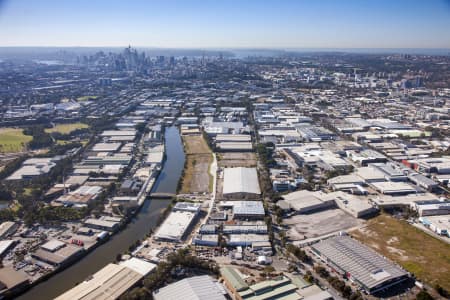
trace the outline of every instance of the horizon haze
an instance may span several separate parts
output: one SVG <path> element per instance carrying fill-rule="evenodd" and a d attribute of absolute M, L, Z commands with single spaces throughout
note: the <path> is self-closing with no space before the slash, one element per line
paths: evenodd
<path fill-rule="evenodd" d="M 422 1 L 385 1 L 290 1 L 246 1 L 242 3 L 238 1 L 217 2 L 213 1 L 182 1 L 178 0 L 160 1 L 136 1 L 130 2 L 100 0 L 95 2 L 83 0 L 77 2 L 44 0 L 40 1 L 18 0 L 2 0 L 0 6 L 0 47 L 42 46 L 67 47 L 122 47 L 130 44 L 138 47 L 200 49 L 253 48 L 276 49 L 343 49 L 365 48 L 377 49 L 414 48 L 450 48 L 450 2 L 444 0 Z"/>

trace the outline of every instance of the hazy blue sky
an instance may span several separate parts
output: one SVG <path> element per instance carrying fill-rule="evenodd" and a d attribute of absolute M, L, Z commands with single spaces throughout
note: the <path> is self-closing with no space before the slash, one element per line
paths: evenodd
<path fill-rule="evenodd" d="M 308 1 L 296 0 L 201 0 L 195 1 L 183 0 L 0 0 L 0 46 L 123 46 L 127 45 L 157 47 L 208 48 L 257 47 L 268 48 L 450 48 L 450 0 L 312 0 Z"/>

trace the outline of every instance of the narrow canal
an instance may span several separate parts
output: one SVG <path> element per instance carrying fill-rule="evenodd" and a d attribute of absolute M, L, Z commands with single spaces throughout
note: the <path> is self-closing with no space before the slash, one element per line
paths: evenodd
<path fill-rule="evenodd" d="M 155 225 L 161 213 L 169 204 L 171 200 L 155 199 L 147 199 L 137 216 L 121 231 L 112 237 L 109 241 L 95 249 L 82 259 L 66 269 L 56 274 L 45 281 L 40 283 L 16 299 L 27 300 L 53 299 L 105 266 L 109 263 L 114 261 L 117 255 L 126 251 L 136 240 L 144 238 Z M 153 188 L 152 192 L 168 193 L 176 193 L 177 184 L 183 170 L 185 157 L 181 140 L 177 127 L 168 127 L 165 131 L 166 160 L 163 168 Z"/>

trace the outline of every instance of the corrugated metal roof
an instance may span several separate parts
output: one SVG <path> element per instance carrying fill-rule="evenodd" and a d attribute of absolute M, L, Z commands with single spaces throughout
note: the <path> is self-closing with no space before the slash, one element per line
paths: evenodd
<path fill-rule="evenodd" d="M 223 287 L 221 287 L 219 283 L 211 277 L 207 275 L 203 275 L 201 276 L 197 276 L 184 279 L 169 285 L 158 290 L 153 293 L 154 300 L 181 300 L 179 299 L 188 300 L 224 300 L 226 299 L 224 295 L 225 291 Z"/>
<path fill-rule="evenodd" d="M 261 192 L 259 184 L 258 179 L 256 168 L 247 168 L 240 167 L 236 168 L 224 168 L 224 175 L 223 194 L 242 193 L 256 194 L 260 194 Z"/>
<path fill-rule="evenodd" d="M 397 278 L 407 275 L 405 271 L 366 246 L 347 236 L 338 236 L 330 238 L 312 246 L 313 249 L 329 259 L 331 262 L 347 273 L 349 273 L 355 280 L 359 282 L 367 288 L 371 289 L 381 285 L 385 282 L 388 282 Z"/>
<path fill-rule="evenodd" d="M 233 212 L 235 216 L 246 215 L 251 216 L 249 215 L 258 216 L 264 216 L 265 214 L 263 203 L 260 201 L 234 201 L 233 210 Z"/>
<path fill-rule="evenodd" d="M 239 275 L 234 268 L 226 267 L 224 267 L 220 269 L 220 271 L 222 275 L 232 286 L 236 291 L 240 291 L 244 290 L 248 288 L 248 286 L 244 280 Z"/>
<path fill-rule="evenodd" d="M 142 275 L 124 266 L 120 266 L 115 264 L 109 264 L 96 273 L 89 279 L 83 282 L 56 298 L 58 300 L 72 300 L 81 299 L 85 300 L 112 299 L 116 299 L 127 290 L 136 284 L 142 277 Z"/>

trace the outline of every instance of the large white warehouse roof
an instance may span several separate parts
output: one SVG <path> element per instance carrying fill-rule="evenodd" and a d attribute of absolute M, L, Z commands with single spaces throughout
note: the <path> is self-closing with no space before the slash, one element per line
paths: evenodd
<path fill-rule="evenodd" d="M 259 184 L 258 179 L 256 168 L 250 168 L 239 167 L 235 168 L 224 168 L 224 175 L 223 194 L 245 193 L 250 194 L 260 194 L 261 192 Z"/>
<path fill-rule="evenodd" d="M 158 231 L 156 232 L 155 237 L 157 239 L 167 240 L 177 242 L 181 241 L 184 235 L 196 216 L 196 213 L 187 211 L 172 211 L 160 227 Z"/>
<path fill-rule="evenodd" d="M 201 275 L 203 276 L 198 276 L 187 278 L 171 284 L 156 291 L 153 294 L 154 299 L 159 300 L 177 300 L 181 299 L 190 300 L 206 299 L 211 300 L 225 300 L 226 290 L 215 279 L 207 275 Z"/>

